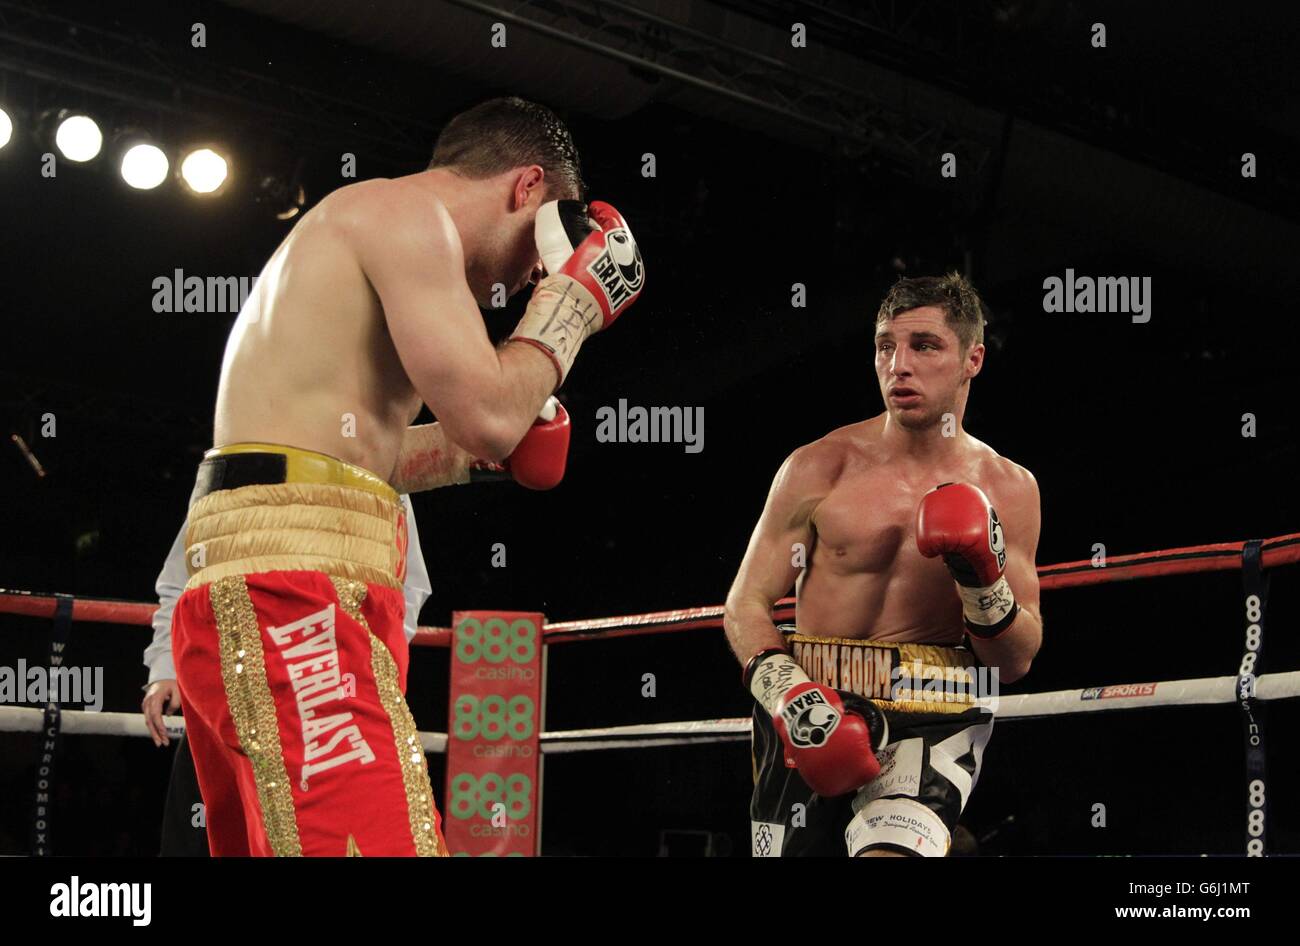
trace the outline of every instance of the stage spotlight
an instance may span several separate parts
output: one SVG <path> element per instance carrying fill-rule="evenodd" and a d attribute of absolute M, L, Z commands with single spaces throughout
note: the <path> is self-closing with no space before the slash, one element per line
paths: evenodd
<path fill-rule="evenodd" d="M 203 147 L 190 151 L 183 159 L 180 166 L 181 179 L 193 193 L 205 196 L 216 194 L 228 180 L 229 164 L 225 158 L 210 148 Z"/>
<path fill-rule="evenodd" d="M 12 120 L 7 112 L 2 108 L 0 108 L 0 149 L 8 144 L 12 137 L 13 125 Z"/>
<path fill-rule="evenodd" d="M 120 168 L 121 176 L 127 184 L 134 188 L 144 190 L 156 188 L 166 179 L 169 171 L 169 163 L 166 154 L 155 145 L 147 143 L 138 143 L 129 148 L 123 155 Z"/>
<path fill-rule="evenodd" d="M 55 144 L 66 159 L 74 162 L 83 163 L 91 160 L 99 154 L 103 143 L 103 135 L 96 122 L 85 114 L 62 113 L 55 135 Z"/>

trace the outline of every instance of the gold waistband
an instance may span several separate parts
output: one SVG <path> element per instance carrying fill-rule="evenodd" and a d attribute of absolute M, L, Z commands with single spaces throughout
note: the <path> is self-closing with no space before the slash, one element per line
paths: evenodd
<path fill-rule="evenodd" d="M 374 474 L 333 458 L 294 448 L 257 444 L 237 444 L 210 450 L 204 459 L 239 453 L 272 452 L 287 457 L 286 482 L 217 490 L 196 500 L 190 509 L 187 543 L 188 590 L 232 575 L 274 571 L 310 570 L 400 589 L 405 570 L 406 532 L 403 509 L 393 488 Z"/>
<path fill-rule="evenodd" d="M 988 677 L 987 668 L 979 668 L 973 654 L 966 648 L 916 643 L 894 643 L 818 636 L 796 632 L 787 636 L 794 658 L 814 682 L 836 689 L 851 692 L 870 700 L 881 708 L 898 712 L 943 713 L 962 713 L 972 708 Z"/>
<path fill-rule="evenodd" d="M 299 448 L 276 444 L 242 442 L 212 448 L 204 453 L 205 460 L 240 454 L 269 453 L 285 456 L 287 465 L 285 483 L 310 483 L 339 485 L 370 492 L 393 503 L 399 502 L 398 494 L 385 480 L 368 470 L 331 456 Z"/>

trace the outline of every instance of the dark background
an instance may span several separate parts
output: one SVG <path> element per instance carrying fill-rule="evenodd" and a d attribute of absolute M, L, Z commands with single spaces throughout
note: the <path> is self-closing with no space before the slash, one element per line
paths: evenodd
<path fill-rule="evenodd" d="M 643 245 L 648 289 L 616 329 L 588 344 L 562 396 L 575 422 L 568 477 L 549 494 L 493 485 L 451 488 L 414 497 L 434 592 L 421 623 L 446 625 L 454 608 L 539 609 L 556 620 L 721 603 L 777 465 L 794 447 L 881 410 L 869 349 L 874 308 L 897 276 L 968 272 L 992 309 L 987 364 L 972 391 L 966 429 L 1036 474 L 1044 500 L 1040 564 L 1087 558 L 1099 542 L 1112 554 L 1297 532 L 1294 322 L 1300 225 L 1295 57 L 1300 12 L 1265 5 L 994 2 L 899 5 L 695 1 L 679 4 L 500 3 L 528 23 L 511 23 L 507 50 L 486 49 L 486 20 L 460 3 L 0 2 L 0 100 L 19 128 L 0 158 L 3 449 L 0 453 L 0 586 L 144 601 L 183 515 L 198 457 L 211 442 L 211 403 L 230 316 L 153 313 L 151 280 L 172 273 L 254 276 L 291 224 L 275 220 L 276 198 L 301 183 L 309 206 L 340 185 L 340 154 L 356 154 L 361 179 L 421 170 L 441 121 L 491 94 L 517 93 L 552 105 L 571 123 L 592 195 L 617 204 Z M 1225 705 L 1001 723 L 965 819 L 988 853 L 1235 853 L 1241 850 L 1245 797 L 1239 715 Z M 1240 577 L 1226 572 L 1046 594 L 1044 647 L 1018 692 L 1235 673 L 1242 647 Z M 546 763 L 546 854 L 655 854 L 664 828 L 714 832 L 717 850 L 747 851 L 749 764 L 744 745 L 551 756 Z M 749 702 L 718 630 L 553 648 L 547 729 L 745 715 Z M 71 736 L 58 758 L 54 842 L 57 853 L 154 853 L 170 755 L 142 740 Z M 235 180 L 219 200 L 195 201 L 173 183 L 146 194 L 125 187 L 108 157 L 42 179 L 40 116 L 56 107 L 87 108 L 107 129 L 141 127 L 167 143 L 221 139 L 234 155 Z M 1081 275 L 1152 276 L 1153 316 L 1142 326 L 1122 314 L 1044 314 L 1042 281 L 1071 267 Z M 704 406 L 706 446 L 596 443 L 596 409 L 622 398 L 634 405 Z M 77 625 L 69 661 L 106 667 L 109 711 L 138 708 L 147 629 Z M 1275 851 L 1300 851 L 1293 702 L 1271 704 L 1270 841 Z M 36 737 L 0 733 L 0 854 L 25 851 Z M 446 730 L 446 652 L 415 652 L 409 698 L 420 728 Z M 1276 572 L 1264 669 L 1297 667 L 1295 572 Z M 0 617 L 0 663 L 44 660 L 47 622 Z M 484 317 L 494 337 L 514 326 L 524 300 Z M 23 435 L 49 474 L 39 480 L 7 438 Z M 574 44 L 573 35 L 639 59 L 632 64 Z M 809 26 L 809 49 L 788 48 L 793 21 Z M 939 155 L 958 155 L 958 179 L 939 178 Z M 208 48 L 190 48 L 191 23 L 208 25 Z M 1108 48 L 1090 47 L 1090 23 L 1107 24 Z M 1091 805 L 1107 804 L 1109 828 L 1090 828 Z M 1241 179 L 1242 153 L 1258 155 L 1258 178 Z M 494 542 L 507 545 L 508 568 L 489 567 Z M 794 282 L 807 285 L 807 309 L 790 308 Z M 40 437 L 42 413 L 57 415 L 57 438 Z M 645 672 L 657 674 L 658 698 L 639 696 Z M 657 156 L 657 177 L 641 177 L 643 153 Z M 1256 415 L 1258 436 L 1241 436 L 1243 413 Z"/>

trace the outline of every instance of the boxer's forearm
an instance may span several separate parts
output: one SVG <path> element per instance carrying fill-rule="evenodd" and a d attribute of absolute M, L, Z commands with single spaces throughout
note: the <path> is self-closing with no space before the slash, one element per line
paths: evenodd
<path fill-rule="evenodd" d="M 469 471 L 474 458 L 469 452 L 448 440 L 441 425 L 436 423 L 409 427 L 404 432 L 402 445 L 391 482 L 392 486 L 400 493 L 410 493 L 428 490 L 450 485 L 468 483 L 470 478 Z"/>
<path fill-rule="evenodd" d="M 971 636 L 970 643 L 981 662 L 990 667 L 997 668 L 999 681 L 1003 683 L 1012 683 L 1024 676 L 1028 671 L 1033 658 L 1042 644 L 1042 622 L 1039 616 L 1023 606 L 1010 627 L 995 639 L 984 640 Z"/>
<path fill-rule="evenodd" d="M 505 392 L 496 402 L 501 419 L 508 432 L 505 439 L 508 446 L 500 456 L 487 458 L 502 461 L 514 448 L 537 420 L 540 412 L 555 390 L 554 368 L 549 358 L 534 346 L 519 342 L 507 343 L 498 350 L 503 375 L 507 381 Z"/>
<path fill-rule="evenodd" d="M 725 605 L 723 625 L 727 639 L 741 666 L 745 665 L 754 654 L 767 649 L 785 647 L 784 639 L 772 618 L 772 604 L 760 600 L 736 598 L 733 594 Z"/>

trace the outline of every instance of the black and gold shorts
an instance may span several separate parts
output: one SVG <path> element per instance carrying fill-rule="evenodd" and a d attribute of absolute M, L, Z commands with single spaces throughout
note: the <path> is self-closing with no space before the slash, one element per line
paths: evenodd
<path fill-rule="evenodd" d="M 783 626 L 792 655 L 813 681 L 837 690 L 847 709 L 868 713 L 873 705 L 883 713 L 887 733 L 877 752 L 882 774 L 855 793 L 833 798 L 820 797 L 809 788 L 796 769 L 785 767 L 783 746 L 766 711 L 755 701 L 752 748 L 755 780 L 750 810 L 753 856 L 855 856 L 873 848 L 885 848 L 920 856 L 945 856 L 949 850 L 951 834 L 977 780 L 982 757 L 993 727 L 993 714 L 975 700 L 988 692 L 988 672 L 966 647 L 885 643 L 811 636 Z"/>

